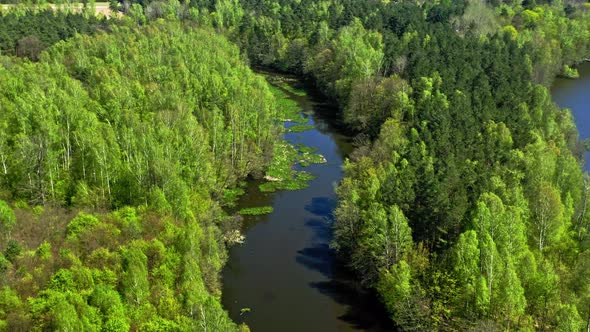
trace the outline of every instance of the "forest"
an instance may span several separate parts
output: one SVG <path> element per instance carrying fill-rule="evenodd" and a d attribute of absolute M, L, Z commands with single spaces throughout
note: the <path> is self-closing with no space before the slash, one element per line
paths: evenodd
<path fill-rule="evenodd" d="M 502 0 L 423 1 L 285 0 L 190 0 L 121 2 L 122 18 L 100 19 L 92 15 L 43 11 L 8 12 L 0 14 L 0 175 L 0 272 L 4 281 L 0 293 L 0 330 L 177 330 L 226 331 L 249 328 L 232 323 L 219 303 L 220 275 L 236 218 L 224 212 L 224 197 L 246 177 L 260 177 L 270 165 L 280 130 L 280 106 L 265 80 L 251 72 L 249 65 L 311 78 L 324 95 L 338 105 L 340 121 L 355 138 L 356 147 L 344 167 L 345 177 L 336 189 L 340 200 L 334 213 L 333 248 L 345 259 L 363 286 L 376 292 L 399 331 L 474 331 L 535 330 L 580 331 L 590 326 L 590 178 L 580 169 L 583 150 L 571 113 L 555 106 L 547 89 L 556 76 L 576 77 L 575 64 L 590 57 L 590 4 L 584 1 Z"/>
<path fill-rule="evenodd" d="M 260 172 L 268 160 L 278 131 L 274 98 L 264 80 L 253 74 L 240 57 L 238 48 L 212 31 L 183 25 L 177 22 L 156 22 L 145 27 L 112 26 L 112 32 L 77 36 L 57 43 L 41 54 L 38 62 L 6 57 L 1 58 L 0 74 L 1 134 L 0 142 L 2 213 L 2 234 L 0 324 L 1 330 L 117 330 L 207 330 L 226 331 L 236 329 L 219 304 L 219 270 L 223 265 L 228 224 L 232 222 L 221 208 L 224 189 L 234 186 L 247 174 Z"/>

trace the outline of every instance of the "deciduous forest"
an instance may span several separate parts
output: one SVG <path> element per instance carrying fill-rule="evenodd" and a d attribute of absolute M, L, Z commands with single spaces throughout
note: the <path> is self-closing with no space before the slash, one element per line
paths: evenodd
<path fill-rule="evenodd" d="M 246 178 L 260 178 L 277 162 L 284 105 L 276 91 L 249 67 L 264 68 L 308 78 L 336 105 L 344 128 L 355 137 L 355 149 L 345 164 L 345 176 L 337 188 L 339 200 L 334 215 L 332 248 L 347 262 L 362 286 L 375 292 L 399 331 L 535 331 L 584 331 L 590 327 L 590 178 L 581 170 L 583 147 L 570 112 L 554 105 L 548 89 L 556 76 L 577 77 L 576 65 L 590 57 L 590 2 L 571 0 L 358 1 L 354 0 L 190 0 L 111 2 L 124 16 L 105 18 L 88 13 L 19 8 L 0 13 L 0 330 L 209 331 L 249 330 L 231 321 L 220 304 L 220 273 L 239 220 L 225 209 Z"/>

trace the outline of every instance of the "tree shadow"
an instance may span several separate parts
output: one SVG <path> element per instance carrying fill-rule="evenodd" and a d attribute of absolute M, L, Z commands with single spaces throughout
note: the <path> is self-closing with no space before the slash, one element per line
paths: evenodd
<path fill-rule="evenodd" d="M 357 280 L 348 279 L 353 277 L 349 276 L 346 278 L 334 278 L 325 282 L 314 282 L 310 283 L 311 287 L 318 290 L 321 293 L 331 298 L 336 302 L 347 306 L 346 312 L 337 318 L 349 324 L 356 329 L 373 332 L 395 331 L 396 330 L 387 313 L 374 292 L 368 291 L 360 287 Z"/>
<path fill-rule="evenodd" d="M 316 217 L 305 220 L 305 225 L 314 232 L 312 245 L 297 252 L 296 261 L 311 270 L 321 273 L 327 281 L 310 282 L 310 287 L 329 297 L 336 302 L 347 307 L 346 313 L 337 318 L 349 324 L 355 329 L 373 332 L 396 331 L 387 314 L 374 292 L 363 289 L 351 271 L 346 268 L 344 263 L 329 245 L 332 239 L 332 214 L 336 204 L 336 200 L 328 197 L 313 197 L 310 204 L 305 206 L 306 210 Z"/>
<path fill-rule="evenodd" d="M 295 261 L 309 269 L 320 273 L 327 278 L 332 278 L 333 274 L 332 272 L 333 264 L 334 259 L 332 251 L 327 244 L 320 244 L 315 246 L 306 248 L 299 250 Z"/>
<path fill-rule="evenodd" d="M 311 270 L 321 273 L 328 281 L 309 282 L 309 286 L 338 303 L 347 307 L 345 314 L 337 318 L 349 324 L 356 329 L 373 332 L 391 331 L 395 331 L 394 327 L 389 318 L 387 313 L 375 294 L 362 288 L 360 284 L 355 278 L 354 274 L 347 269 L 327 243 L 319 243 L 303 249 L 299 251 L 295 261 Z M 314 223 L 312 218 L 308 223 Z"/>
<path fill-rule="evenodd" d="M 303 208 L 307 211 L 317 216 L 323 217 L 332 218 L 332 214 L 337 205 L 336 199 L 328 197 L 313 197 L 310 204 L 308 204 Z"/>

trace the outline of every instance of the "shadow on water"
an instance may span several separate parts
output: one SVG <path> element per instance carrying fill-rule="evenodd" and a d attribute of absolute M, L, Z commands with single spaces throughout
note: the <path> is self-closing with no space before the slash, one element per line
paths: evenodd
<path fill-rule="evenodd" d="M 305 206 L 305 210 L 317 216 L 306 220 L 305 225 L 314 232 L 314 238 L 313 245 L 298 251 L 296 262 L 311 270 L 316 271 L 324 275 L 329 281 L 312 282 L 308 285 L 322 294 L 347 307 L 346 313 L 337 318 L 355 327 L 355 329 L 374 332 L 393 331 L 394 327 L 388 317 L 387 313 L 381 305 L 375 293 L 363 289 L 355 278 L 354 274 L 345 267 L 343 262 L 339 260 L 336 253 L 329 245 L 332 240 L 332 234 L 333 212 L 337 204 L 335 199 L 328 197 L 313 197 L 310 204 Z"/>
<path fill-rule="evenodd" d="M 331 217 L 332 211 L 336 208 L 337 204 L 336 199 L 328 197 L 315 197 L 311 199 L 311 203 L 304 206 L 305 210 L 317 216 L 324 217 Z"/>
<path fill-rule="evenodd" d="M 311 283 L 310 286 L 316 289 L 321 293 L 332 298 L 335 301 L 349 307 L 346 313 L 337 318 L 351 325 L 356 329 L 373 332 L 378 332 L 395 331 L 395 327 L 387 318 L 387 314 L 382 307 L 377 305 L 378 302 L 375 294 L 359 289 L 356 283 L 345 280 L 332 279 L 326 282 Z"/>
<path fill-rule="evenodd" d="M 394 326 L 390 321 L 387 314 L 374 293 L 363 289 L 355 279 L 354 275 L 344 267 L 343 262 L 339 261 L 335 253 L 328 244 L 331 239 L 331 224 L 324 219 L 308 219 L 305 225 L 314 230 L 316 239 L 323 239 L 313 245 L 298 251 L 296 261 L 308 269 L 318 272 L 325 276 L 329 281 L 310 282 L 309 286 L 338 303 L 347 307 L 346 312 L 337 318 L 360 330 L 377 332 L 394 330 Z"/>
<path fill-rule="evenodd" d="M 374 332 L 396 331 L 390 317 L 380 302 L 376 294 L 361 287 L 354 274 L 346 268 L 344 262 L 329 245 L 333 238 L 332 228 L 333 224 L 333 213 L 338 203 L 336 197 L 313 197 L 310 203 L 305 206 L 305 210 L 316 216 L 306 220 L 305 225 L 313 231 L 313 245 L 298 251 L 296 261 L 307 268 L 323 274 L 329 281 L 309 282 L 309 286 L 338 303 L 347 307 L 346 312 L 337 318 L 356 328 L 354 329 Z M 352 151 L 352 137 L 341 134 L 348 130 L 338 115 L 339 112 L 334 101 L 330 102 L 321 93 L 310 81 L 295 81 L 293 85 L 297 88 L 304 89 L 308 92 L 307 98 L 313 102 L 313 115 L 315 126 L 317 131 L 330 137 L 336 143 L 339 155 L 346 158 Z"/>

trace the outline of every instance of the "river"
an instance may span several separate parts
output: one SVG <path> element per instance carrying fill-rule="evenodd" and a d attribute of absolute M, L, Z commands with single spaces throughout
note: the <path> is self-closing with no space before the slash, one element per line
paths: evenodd
<path fill-rule="evenodd" d="M 553 99 L 560 107 L 571 109 L 579 134 L 580 139 L 590 139 L 590 63 L 586 62 L 579 66 L 578 69 L 580 75 L 580 79 L 572 79 L 560 78 L 556 79 L 552 86 L 551 91 Z M 584 168 L 586 172 L 590 171 L 590 153 L 585 153 L 585 164 Z"/>
<path fill-rule="evenodd" d="M 300 143 L 314 148 L 327 159 L 327 163 L 308 166 L 306 170 L 315 176 L 306 189 L 295 191 L 283 191 L 275 193 L 260 193 L 257 189 L 257 182 L 250 183 L 246 193 L 238 203 L 239 207 L 271 206 L 275 209 L 271 214 L 260 216 L 245 216 L 243 230 L 246 240 L 244 244 L 233 246 L 229 251 L 229 259 L 223 271 L 223 291 L 222 303 L 234 321 L 247 323 L 253 332 L 350 331 L 392 331 L 387 318 L 375 296 L 363 292 L 353 277 L 336 258 L 329 245 L 332 238 L 331 225 L 331 215 L 336 203 L 335 186 L 341 181 L 343 160 L 352 150 L 351 140 L 336 129 L 334 117 L 335 109 L 311 87 L 294 80 L 290 80 L 306 90 L 307 96 L 288 95 L 298 102 L 310 125 L 314 125 L 315 129 L 299 133 L 285 133 L 285 139 L 292 144 Z"/>

